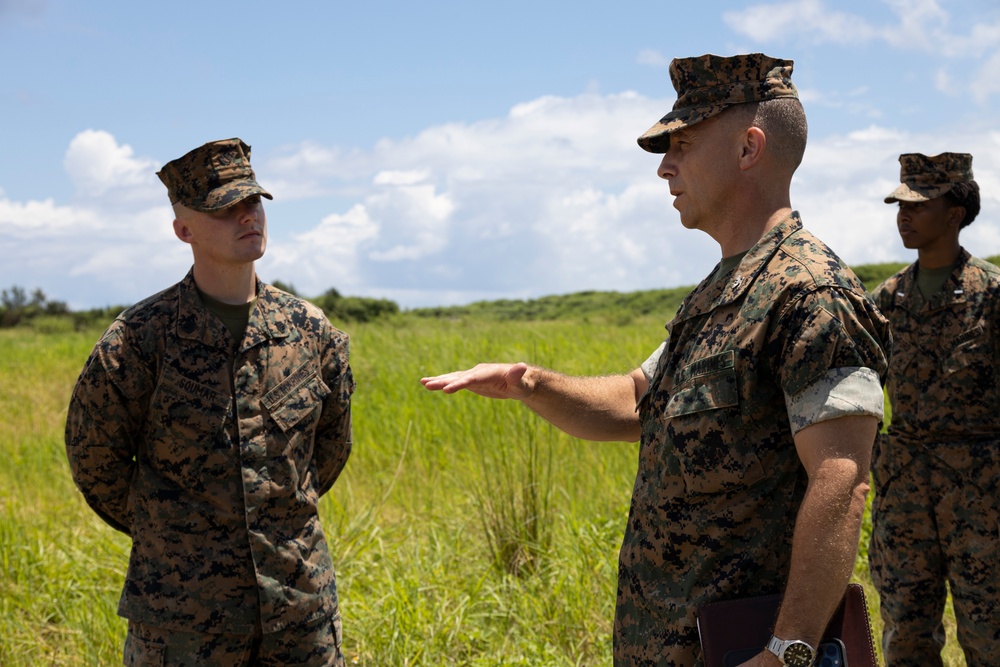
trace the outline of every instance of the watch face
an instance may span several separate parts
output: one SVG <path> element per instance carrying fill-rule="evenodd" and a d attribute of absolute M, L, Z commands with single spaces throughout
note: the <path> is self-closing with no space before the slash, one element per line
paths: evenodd
<path fill-rule="evenodd" d="M 810 667 L 812 663 L 814 655 L 814 651 L 806 644 L 802 642 L 795 642 L 788 646 L 783 653 L 782 658 L 785 665 L 789 667 Z"/>

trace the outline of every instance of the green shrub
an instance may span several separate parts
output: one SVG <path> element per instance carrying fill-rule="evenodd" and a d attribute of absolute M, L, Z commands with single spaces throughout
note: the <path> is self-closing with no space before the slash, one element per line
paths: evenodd
<path fill-rule="evenodd" d="M 29 297 L 25 289 L 15 285 L 9 289 L 5 289 L 0 292 L 0 327 L 12 327 L 24 322 L 28 322 L 42 316 L 57 316 L 69 314 L 68 306 L 64 302 L 49 300 L 41 289 L 35 289 Z"/>
<path fill-rule="evenodd" d="M 909 265 L 905 263 L 892 262 L 894 263 L 889 263 L 862 265 L 852 268 L 867 290 L 871 291 L 888 278 Z"/>
<path fill-rule="evenodd" d="M 313 303 L 322 309 L 330 320 L 335 323 L 346 322 L 371 322 L 388 316 L 397 315 L 400 311 L 399 306 L 391 300 L 360 297 L 344 297 L 335 288 L 331 288 L 321 296 L 311 299 Z"/>

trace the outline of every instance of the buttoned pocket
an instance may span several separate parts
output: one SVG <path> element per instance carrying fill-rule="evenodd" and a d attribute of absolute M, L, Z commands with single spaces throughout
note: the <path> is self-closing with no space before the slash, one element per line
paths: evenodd
<path fill-rule="evenodd" d="M 281 485 L 296 489 L 310 486 L 304 483 L 313 455 L 316 431 L 323 409 L 324 401 L 332 392 L 323 381 L 314 363 L 308 362 L 302 365 L 275 387 L 263 396 L 262 403 L 279 432 L 268 438 L 267 446 L 272 456 L 271 472 L 274 480 Z M 285 465 L 286 461 L 292 465 Z"/>
<path fill-rule="evenodd" d="M 740 410 L 739 384 L 732 351 L 697 361 L 682 370 L 679 376 L 685 378 L 675 388 L 666 406 L 667 434 L 677 454 L 687 494 L 710 494 L 722 492 L 735 487 L 751 485 L 764 477 L 764 470 L 746 434 Z"/>
<path fill-rule="evenodd" d="M 948 376 L 963 372 L 975 375 L 980 368 L 989 365 L 991 358 L 988 351 L 984 350 L 984 345 L 986 338 L 984 328 L 978 325 L 957 336 L 953 342 L 951 351 L 942 361 L 942 375 Z"/>
<path fill-rule="evenodd" d="M 303 421 L 319 415 L 323 402 L 330 393 L 330 389 L 322 380 L 317 370 L 309 364 L 299 368 L 262 398 L 262 403 L 280 429 L 287 434 L 297 428 L 301 428 Z"/>
<path fill-rule="evenodd" d="M 208 471 L 227 471 L 230 458 L 230 443 L 225 431 L 225 425 L 231 406 L 230 397 L 185 376 L 171 367 L 166 367 L 162 373 L 150 401 L 145 442 L 146 454 L 151 464 L 162 476 L 172 479 L 181 487 L 193 491 L 203 488 L 208 480 Z"/>
<path fill-rule="evenodd" d="M 165 431 L 184 438 L 203 441 L 206 435 L 213 436 L 222 432 L 230 403 L 230 397 L 184 376 L 172 368 L 166 367 L 161 375 L 151 400 L 150 413 L 158 419 Z"/>
<path fill-rule="evenodd" d="M 667 417 L 678 417 L 705 411 L 710 411 L 738 406 L 739 402 L 736 373 L 732 368 L 689 381 L 685 386 L 678 387 L 671 396 L 666 407 Z"/>

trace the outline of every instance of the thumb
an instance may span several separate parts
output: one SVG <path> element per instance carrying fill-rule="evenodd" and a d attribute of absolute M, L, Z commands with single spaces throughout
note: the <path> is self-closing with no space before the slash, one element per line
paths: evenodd
<path fill-rule="evenodd" d="M 508 390 L 519 397 L 523 397 L 528 395 L 532 392 L 533 388 L 529 382 L 525 380 L 525 375 L 529 369 L 529 365 L 523 362 L 518 362 L 510 367 L 507 373 L 506 380 Z"/>

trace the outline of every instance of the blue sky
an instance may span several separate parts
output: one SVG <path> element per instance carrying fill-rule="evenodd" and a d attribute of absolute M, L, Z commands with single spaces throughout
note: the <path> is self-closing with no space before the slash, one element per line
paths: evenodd
<path fill-rule="evenodd" d="M 808 226 L 851 263 L 913 260 L 896 235 L 893 208 L 881 202 L 898 181 L 899 153 L 972 152 L 984 210 L 961 237 L 966 248 L 980 256 L 1000 254 L 1000 6 L 993 0 L 916 0 L 659 3 L 655 2 L 339 2 L 69 2 L 61 0 L 0 0 L 0 287 L 38 288 L 76 308 L 132 303 L 179 280 L 190 266 L 190 250 L 172 234 L 166 191 L 154 174 L 162 164 L 209 140 L 239 136 L 252 146 L 257 179 L 276 196 L 267 206 L 270 246 L 258 269 L 263 279 L 289 282 L 308 297 L 335 286 L 342 293 L 390 298 L 407 307 L 596 290 L 630 290 L 696 284 L 719 259 L 719 248 L 707 235 L 682 228 L 665 184 L 654 176 L 658 160 L 637 147 L 635 139 L 669 109 L 675 97 L 666 68 L 672 57 L 759 51 L 795 61 L 794 75 L 810 122 L 809 147 L 792 187 L 793 202 Z"/>

